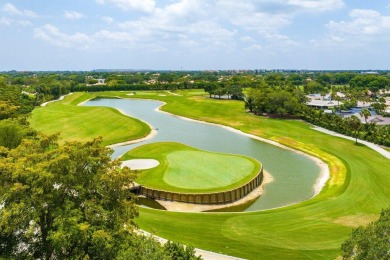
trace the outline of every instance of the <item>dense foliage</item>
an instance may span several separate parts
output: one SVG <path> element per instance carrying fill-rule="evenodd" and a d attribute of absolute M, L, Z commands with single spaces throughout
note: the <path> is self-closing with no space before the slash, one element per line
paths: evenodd
<path fill-rule="evenodd" d="M 259 114 L 264 114 L 284 116 L 289 115 L 298 115 L 303 108 L 305 99 L 300 90 L 297 90 L 273 89 L 269 87 L 261 87 L 249 90 L 246 100 L 245 106 L 252 112 Z"/>
<path fill-rule="evenodd" d="M 370 102 L 377 113 L 385 115 L 385 99 L 379 95 L 380 90 L 390 90 L 390 74 L 385 71 L 375 74 L 363 74 L 357 71 L 347 72 L 294 71 L 272 72 L 255 70 L 257 71 L 189 71 L 183 72 L 159 71 L 145 71 L 141 72 L 123 71 L 62 72 L 12 72 L 0 74 L 0 119 L 13 118 L 31 111 L 34 105 L 57 98 L 72 91 L 86 91 L 90 92 L 109 91 L 171 90 L 193 88 L 204 89 L 210 97 L 238 99 L 244 99 L 246 108 L 254 113 L 280 117 L 301 118 L 328 129 L 376 143 L 389 146 L 389 127 L 379 127 L 373 124 L 366 124 L 360 127 L 359 131 L 353 131 L 349 119 L 341 119 L 334 115 L 323 115 L 321 111 L 306 108 L 306 94 L 315 93 L 327 94 L 332 92 L 332 97 L 337 100 L 342 100 L 335 93 L 341 90 L 347 97 L 340 109 L 355 107 L 358 101 Z M 0 134 L 6 130 L 0 130 Z M 20 133 L 24 131 L 14 131 Z"/>
<path fill-rule="evenodd" d="M 378 126 L 373 123 L 368 123 L 364 124 L 358 121 L 352 117 L 347 118 L 343 118 L 338 115 L 325 113 L 321 110 L 317 110 L 309 108 L 306 108 L 303 113 L 306 120 L 311 123 L 325 128 L 336 132 L 351 136 L 381 145 L 390 146 L 390 125 L 382 126 Z"/>
<path fill-rule="evenodd" d="M 1 188 L 0 195 L 0 200 L 3 204 L 0 214 L 1 251 L 3 256 L 11 257 L 42 258 L 46 259 L 83 256 L 103 258 L 112 258 L 121 242 L 128 234 L 124 227 L 129 230 L 134 226 L 132 219 L 138 215 L 134 200 L 127 199 L 131 196 L 125 186 L 130 185 L 134 176 L 128 169 L 120 170 L 118 161 L 111 161 L 109 149 L 100 146 L 101 140 L 97 139 L 87 143 L 68 143 L 63 146 L 58 145 L 56 136 L 50 137 L 42 137 L 37 140 L 25 140 L 16 148 L 3 153 L 0 163 L 1 174 L 0 181 Z"/>
<path fill-rule="evenodd" d="M 7 85 L 3 83 L 0 83 L 0 119 L 12 118 L 17 117 L 21 115 L 26 114 L 32 111 L 34 107 L 34 102 L 27 94 L 23 94 L 21 89 L 17 86 Z"/>
<path fill-rule="evenodd" d="M 138 214 L 134 196 L 127 189 L 136 175 L 128 168 L 121 169 L 119 160 L 111 161 L 111 150 L 101 146 L 101 138 L 86 143 L 72 142 L 59 145 L 56 136 L 42 136 L 34 139 L 26 139 L 15 149 L 1 148 L 0 163 L 0 200 L 2 204 L 0 211 L 0 257 L 24 259 L 63 259 L 67 258 L 122 259 L 201 259 L 194 256 L 193 248 L 170 242 L 163 247 L 151 237 L 147 238 L 134 233 L 135 225 L 132 221 Z"/>
<path fill-rule="evenodd" d="M 29 127 L 26 117 L 29 112 L 31 112 L 34 107 L 34 101 L 26 94 L 22 93 L 21 89 L 15 86 L 10 86 L 0 82 L 0 146 L 3 146 L 7 148 L 14 148 L 18 146 L 24 138 L 31 137 L 35 136 L 35 131 Z"/>
<path fill-rule="evenodd" d="M 350 236 L 342 245 L 342 255 L 343 259 L 390 259 L 390 208 L 389 208 L 382 211 L 378 220 L 369 224 L 368 226 L 364 227 L 359 227 L 353 230 Z"/>

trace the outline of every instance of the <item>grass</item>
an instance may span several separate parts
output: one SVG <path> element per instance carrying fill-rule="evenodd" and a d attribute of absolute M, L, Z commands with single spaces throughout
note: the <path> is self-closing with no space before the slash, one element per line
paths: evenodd
<path fill-rule="evenodd" d="M 341 243 L 346 239 L 353 227 L 366 224 L 378 217 L 381 209 L 388 206 L 390 202 L 390 161 L 366 146 L 356 146 L 354 142 L 331 136 L 312 130 L 310 125 L 302 121 L 271 119 L 254 116 L 246 112 L 242 102 L 237 101 L 208 99 L 207 95 L 159 96 L 143 96 L 141 92 L 134 97 L 158 99 L 167 103 L 162 109 L 168 112 L 187 117 L 230 126 L 249 133 L 273 140 L 321 158 L 327 163 L 330 169 L 331 177 L 320 194 L 314 198 L 292 206 L 271 210 L 247 213 L 187 213 L 169 212 L 140 208 L 140 216 L 136 221 L 140 228 L 150 231 L 154 231 L 157 235 L 204 249 L 250 259 L 333 259 L 339 255 Z"/>
<path fill-rule="evenodd" d="M 305 122 L 288 120 L 270 119 L 254 116 L 246 112 L 242 102 L 226 100 L 221 101 L 207 98 L 207 94 L 197 95 L 188 91 L 181 96 L 173 96 L 168 93 L 164 96 L 157 96 L 162 92 L 148 92 L 148 96 L 139 92 L 133 97 L 140 98 L 158 99 L 167 103 L 162 109 L 182 116 L 231 126 L 243 131 L 273 140 L 321 158 L 329 165 L 331 177 L 320 194 L 314 198 L 292 206 L 270 210 L 246 213 L 185 213 L 161 211 L 152 209 L 140 208 L 140 216 L 136 221 L 140 228 L 151 231 L 160 236 L 204 249 L 250 259 L 334 259 L 339 255 L 341 243 L 346 239 L 353 227 L 366 224 L 378 218 L 381 209 L 388 206 L 390 202 L 390 161 L 367 147 L 354 145 L 353 141 L 330 136 L 314 130 Z M 106 96 L 121 96 L 129 98 L 126 92 L 107 93 L 100 93 Z"/>
<path fill-rule="evenodd" d="M 152 169 L 142 171 L 136 181 L 141 184 L 151 188 L 176 192 L 204 193 L 225 191 L 233 189 L 243 185 L 250 181 L 259 173 L 261 166 L 257 160 L 243 156 L 217 153 L 204 151 L 178 143 L 158 143 L 148 144 L 134 149 L 125 154 L 121 159 L 123 160 L 143 158 L 151 158 L 159 161 L 160 165 Z"/>
<path fill-rule="evenodd" d="M 72 95 L 66 96 L 64 100 L 51 103 L 44 107 L 39 107 L 34 109 L 29 120 L 32 127 L 46 134 L 50 134 L 61 133 L 61 139 L 68 141 L 86 141 L 99 136 L 103 137 L 103 145 L 108 145 L 141 138 L 149 134 L 150 130 L 149 126 L 142 121 L 125 116 L 118 111 L 112 108 L 98 107 L 88 107 L 76 106 L 82 102 L 95 97 L 95 95 L 86 93 L 76 93 Z"/>

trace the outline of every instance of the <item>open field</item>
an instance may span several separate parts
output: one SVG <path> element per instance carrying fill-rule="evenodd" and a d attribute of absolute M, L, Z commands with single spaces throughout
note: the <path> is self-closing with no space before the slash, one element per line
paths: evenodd
<path fill-rule="evenodd" d="M 140 217 L 135 221 L 142 229 L 155 232 L 159 236 L 209 250 L 251 259 L 334 259 L 339 253 L 341 244 L 349 234 L 352 227 L 365 224 L 376 219 L 381 209 L 388 206 L 390 202 L 390 161 L 369 148 L 344 139 L 334 137 L 312 130 L 309 124 L 299 121 L 261 118 L 247 113 L 244 109 L 243 103 L 238 101 L 209 99 L 207 94 L 199 95 L 178 91 L 181 96 L 172 95 L 166 92 L 150 92 L 143 96 L 141 91 L 130 97 L 159 99 L 167 103 L 162 109 L 168 112 L 192 118 L 231 126 L 248 133 L 273 140 L 321 158 L 329 165 L 331 177 L 322 191 L 318 196 L 298 204 L 278 209 L 247 213 L 179 213 L 140 208 Z M 106 93 L 98 95 L 129 97 L 126 92 Z M 58 114 L 58 119 L 62 116 L 66 118 L 69 114 Z M 47 109 L 55 104 L 50 104 Z"/>
<path fill-rule="evenodd" d="M 256 160 L 243 156 L 215 153 L 204 151 L 178 143 L 153 143 L 136 148 L 121 157 L 122 160 L 148 158 L 156 159 L 160 162 L 159 166 L 152 169 L 142 171 L 136 181 L 141 184 L 151 188 L 169 191 L 178 192 L 200 193 L 224 191 L 233 189 L 243 185 L 250 181 L 259 173 L 261 166 Z"/>
<path fill-rule="evenodd" d="M 51 103 L 44 107 L 39 107 L 34 109 L 29 120 L 32 127 L 47 134 L 54 134 L 60 132 L 63 139 L 69 141 L 86 141 L 99 136 L 103 136 L 103 145 L 107 145 L 141 138 L 149 134 L 150 130 L 149 126 L 140 120 L 131 118 L 123 115 L 118 111 L 112 108 L 94 107 L 81 107 L 76 105 L 81 102 L 95 97 L 94 95 L 86 93 L 76 93 L 71 95 L 66 96 L 64 100 Z"/>

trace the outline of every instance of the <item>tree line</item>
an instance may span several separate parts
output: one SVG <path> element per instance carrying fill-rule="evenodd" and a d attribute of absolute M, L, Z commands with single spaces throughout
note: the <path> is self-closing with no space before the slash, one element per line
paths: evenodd
<path fill-rule="evenodd" d="M 390 146 L 390 125 L 379 126 L 374 123 L 363 123 L 356 116 L 346 117 L 345 118 L 335 113 L 326 113 L 322 110 L 311 108 L 306 105 L 307 99 L 306 94 L 312 92 L 306 88 L 303 88 L 286 85 L 280 86 L 270 86 L 267 82 L 263 81 L 248 90 L 245 99 L 245 108 L 255 114 L 262 115 L 266 115 L 270 117 L 299 118 L 305 120 L 310 123 L 323 127 L 330 130 L 381 145 Z M 349 95 L 350 100 L 344 103 L 342 110 L 356 106 L 358 97 Z M 383 97 L 380 101 L 372 104 L 377 113 L 383 113 L 385 106 Z M 363 110 L 361 116 L 367 119 L 371 114 L 367 115 L 368 110 Z M 371 100 L 375 100 L 375 97 L 366 97 L 365 101 Z M 332 95 L 335 95 L 334 91 Z"/>

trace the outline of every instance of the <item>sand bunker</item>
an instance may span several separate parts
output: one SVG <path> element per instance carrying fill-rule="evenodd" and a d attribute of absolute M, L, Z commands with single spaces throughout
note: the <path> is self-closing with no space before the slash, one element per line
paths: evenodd
<path fill-rule="evenodd" d="M 121 167 L 125 167 L 126 166 L 133 170 L 143 170 L 153 168 L 159 165 L 160 164 L 159 161 L 152 159 L 131 159 L 133 160 L 128 160 L 123 162 L 121 166 Z"/>

